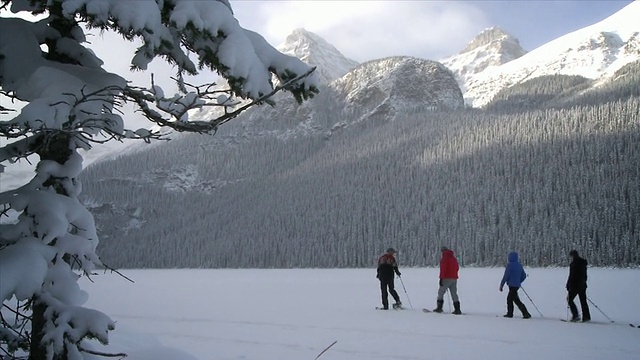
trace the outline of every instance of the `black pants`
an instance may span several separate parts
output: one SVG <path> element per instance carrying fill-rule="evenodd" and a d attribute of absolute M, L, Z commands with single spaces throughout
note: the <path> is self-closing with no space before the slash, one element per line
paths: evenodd
<path fill-rule="evenodd" d="M 388 294 L 390 293 L 396 302 L 400 302 L 400 299 L 394 287 L 394 276 L 390 277 L 384 277 L 380 278 L 381 291 L 383 308 L 387 309 L 389 305 L 388 302 Z M 387 290 L 388 287 L 388 292 Z"/>
<path fill-rule="evenodd" d="M 519 287 L 509 287 L 509 292 L 507 296 L 507 315 L 513 316 L 514 308 L 514 303 L 515 303 L 523 315 L 529 315 L 528 311 L 526 307 L 522 302 L 519 297 L 518 293 Z"/>
<path fill-rule="evenodd" d="M 577 308 L 574 302 L 575 297 L 577 296 L 579 297 L 582 313 L 582 320 L 591 320 L 590 312 L 587 300 L 586 289 L 573 290 L 569 290 L 567 299 L 573 318 L 578 318 L 579 316 Z"/>

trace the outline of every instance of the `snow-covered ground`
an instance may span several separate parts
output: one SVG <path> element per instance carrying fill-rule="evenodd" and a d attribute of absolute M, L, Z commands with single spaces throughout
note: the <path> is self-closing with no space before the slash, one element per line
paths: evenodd
<path fill-rule="evenodd" d="M 564 286 L 568 269 L 526 269 L 530 276 L 523 286 L 543 314 L 544 320 L 521 291 L 521 297 L 535 318 L 524 321 L 517 310 L 515 319 L 504 319 L 506 293 L 497 291 L 503 269 L 460 269 L 459 291 L 464 316 L 425 314 L 419 309 L 435 307 L 438 270 L 426 268 L 402 269 L 404 284 L 414 309 L 402 311 L 379 311 L 379 288 L 374 269 L 296 270 L 128 270 L 122 272 L 137 282 L 133 284 L 115 275 L 94 276 L 94 284 L 83 280 L 81 286 L 90 293 L 89 307 L 100 309 L 110 315 L 117 323 L 116 331 L 112 332 L 110 350 L 129 352 L 128 360 L 244 359 L 313 360 L 326 346 L 338 342 L 319 359 L 323 360 L 422 359 L 492 359 L 563 359 L 638 359 L 640 355 L 640 329 L 632 329 L 627 323 L 640 324 L 640 270 L 589 269 L 589 297 L 610 317 L 621 324 L 610 324 L 597 308 L 591 306 L 594 324 L 566 323 L 558 320 L 567 317 Z M 411 307 L 400 281 L 395 280 L 404 305 Z"/>

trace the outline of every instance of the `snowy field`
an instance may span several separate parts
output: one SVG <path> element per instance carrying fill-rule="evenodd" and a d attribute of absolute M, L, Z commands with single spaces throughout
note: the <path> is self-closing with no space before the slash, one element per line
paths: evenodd
<path fill-rule="evenodd" d="M 402 311 L 379 311 L 379 288 L 374 269 L 336 270 L 130 270 L 122 272 L 134 280 L 135 285 L 111 273 L 94 277 L 95 284 L 83 280 L 81 286 L 91 294 L 87 306 L 103 310 L 117 322 L 117 328 L 111 335 L 110 351 L 129 352 L 128 360 L 241 359 L 254 360 L 314 360 L 321 351 L 336 340 L 335 345 L 321 356 L 321 360 L 409 359 L 413 360 L 476 359 L 507 360 L 522 359 L 640 359 L 640 329 L 632 329 L 627 323 L 640 324 L 640 270 L 590 269 L 588 296 L 611 318 L 621 324 L 607 324 L 607 320 L 595 307 L 591 307 L 594 324 L 560 322 L 567 316 L 564 287 L 568 269 L 526 269 L 530 276 L 523 286 L 543 314 L 544 320 L 521 291 L 521 297 L 535 318 L 522 320 L 517 309 L 515 319 L 504 319 L 506 293 L 497 291 L 503 269 L 460 269 L 459 291 L 464 316 L 425 314 L 420 308 L 434 308 L 437 288 L 437 269 L 402 269 L 404 285 L 414 308 Z M 406 307 L 410 305 L 401 283 L 396 279 L 397 288 Z"/>

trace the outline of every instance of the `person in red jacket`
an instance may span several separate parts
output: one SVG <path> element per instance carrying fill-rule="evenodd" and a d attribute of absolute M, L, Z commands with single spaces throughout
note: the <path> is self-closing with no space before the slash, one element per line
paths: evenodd
<path fill-rule="evenodd" d="M 461 314 L 459 298 L 457 292 L 457 284 L 459 265 L 453 251 L 444 246 L 440 249 L 442 254 L 440 265 L 439 287 L 437 301 L 437 307 L 432 311 L 440 313 L 443 311 L 444 296 L 448 289 L 453 300 L 454 308 L 453 314 L 459 315 Z"/>

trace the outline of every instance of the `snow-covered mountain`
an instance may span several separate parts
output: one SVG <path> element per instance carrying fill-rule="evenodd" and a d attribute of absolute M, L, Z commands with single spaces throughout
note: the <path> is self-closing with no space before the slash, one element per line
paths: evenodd
<path fill-rule="evenodd" d="M 623 66 L 640 58 L 640 1 L 636 1 L 602 21 L 558 38 L 516 59 L 499 66 L 489 67 L 475 75 L 468 77 L 465 82 L 465 101 L 475 107 L 485 106 L 501 89 L 539 76 L 559 74 L 564 75 L 578 75 L 593 79 L 607 78 Z M 458 63 L 457 68 L 465 67 Z"/>
<path fill-rule="evenodd" d="M 519 40 L 498 27 L 493 27 L 484 30 L 471 41 L 464 50 L 458 54 L 440 61 L 453 72 L 463 93 L 466 88 L 466 84 L 472 77 L 490 67 L 495 66 L 499 66 L 522 56 L 528 52 L 520 46 Z"/>
<path fill-rule="evenodd" d="M 358 65 L 358 62 L 345 57 L 338 49 L 319 36 L 302 28 L 297 28 L 286 39 L 284 43 L 276 48 L 282 52 L 297 57 L 306 63 L 313 66 L 317 66 L 316 72 L 322 83 L 326 84 L 342 76 Z"/>
<path fill-rule="evenodd" d="M 376 115 L 388 116 L 399 110 L 405 110 L 417 107 L 456 109 L 462 108 L 464 104 L 461 92 L 452 73 L 440 63 L 433 61 L 403 56 L 397 56 L 366 62 L 330 84 L 337 94 L 344 96 L 347 107 L 360 112 L 369 116 Z"/>

